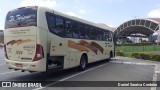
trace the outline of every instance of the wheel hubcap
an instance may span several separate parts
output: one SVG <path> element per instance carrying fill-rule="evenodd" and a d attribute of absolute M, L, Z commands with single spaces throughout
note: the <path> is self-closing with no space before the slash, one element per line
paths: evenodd
<path fill-rule="evenodd" d="M 85 68 L 86 63 L 84 58 L 83 60 L 82 58 L 81 64 L 82 68 Z"/>

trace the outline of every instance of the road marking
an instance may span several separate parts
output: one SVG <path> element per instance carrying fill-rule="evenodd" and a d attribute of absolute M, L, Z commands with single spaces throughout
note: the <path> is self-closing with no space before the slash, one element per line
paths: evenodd
<path fill-rule="evenodd" d="M 157 76 L 158 72 L 157 74 L 158 70 L 157 72 L 158 68 L 158 65 L 155 65 L 155 68 L 153 76 L 153 80 L 151 81 L 157 81 Z M 156 87 L 151 87 L 151 90 L 156 90 Z"/>
<path fill-rule="evenodd" d="M 160 74 L 160 64 L 157 64 L 155 68 L 155 73 Z"/>
<path fill-rule="evenodd" d="M 153 76 L 153 80 L 151 81 L 157 81 L 157 73 L 154 73 Z"/>
<path fill-rule="evenodd" d="M 159 66 L 160 68 L 160 65 L 156 64 L 144 63 L 131 62 L 127 62 L 117 61 L 111 61 L 111 63 L 124 64 L 128 64 L 141 65 L 150 65 L 155 66 L 154 71 L 153 77 L 152 81 L 157 81 L 157 74 L 160 73 Z M 156 87 L 151 87 L 151 90 L 156 90 Z"/>
<path fill-rule="evenodd" d="M 145 63 L 141 62 L 143 63 L 132 62 L 128 62 L 118 61 L 111 61 L 111 63 L 122 64 L 128 64 L 141 65 L 147 65 L 156 66 L 153 64 Z"/>
<path fill-rule="evenodd" d="M 40 90 L 50 86 L 61 82 L 71 78 L 79 75 L 90 71 L 96 69 L 105 65 L 107 64 L 102 64 L 102 65 L 92 68 L 89 69 L 82 72 L 80 72 L 76 74 L 69 76 L 58 81 L 47 85 L 44 87 L 42 87 L 34 89 L 32 90 Z"/>
<path fill-rule="evenodd" d="M 3 75 L 16 72 L 18 71 L 10 71 L 8 72 L 0 73 L 0 75 Z"/>

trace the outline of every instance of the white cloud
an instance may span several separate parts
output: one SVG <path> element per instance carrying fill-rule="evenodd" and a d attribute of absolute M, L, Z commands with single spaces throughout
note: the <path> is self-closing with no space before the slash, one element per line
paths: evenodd
<path fill-rule="evenodd" d="M 56 1 L 52 0 L 22 0 L 22 3 L 21 1 L 20 6 L 42 6 L 46 7 L 51 8 L 55 7 L 57 5 Z"/>
<path fill-rule="evenodd" d="M 109 0 L 107 1 L 112 2 L 114 0 Z"/>
<path fill-rule="evenodd" d="M 77 0 L 74 1 L 76 5 L 77 4 L 80 2 Z"/>
<path fill-rule="evenodd" d="M 74 17 L 78 16 L 74 13 L 72 12 L 67 12 L 66 14 L 72 16 L 76 16 Z"/>
<path fill-rule="evenodd" d="M 149 17 L 160 17 L 160 8 L 152 10 L 146 15 Z"/>
<path fill-rule="evenodd" d="M 107 26 L 111 27 L 115 27 L 115 25 L 108 24 L 110 25 Z"/>
<path fill-rule="evenodd" d="M 121 2 L 121 3 L 126 1 L 128 0 L 104 0 L 107 2 Z"/>
<path fill-rule="evenodd" d="M 86 11 L 82 9 L 78 11 L 81 13 L 84 14 L 86 13 Z"/>
<path fill-rule="evenodd" d="M 66 14 L 72 16 L 83 19 L 83 17 L 79 15 L 75 14 L 77 13 L 72 12 L 68 12 L 64 14 Z"/>

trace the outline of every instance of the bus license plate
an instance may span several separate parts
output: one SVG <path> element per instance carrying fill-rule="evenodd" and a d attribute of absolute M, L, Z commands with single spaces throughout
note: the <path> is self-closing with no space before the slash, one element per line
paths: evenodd
<path fill-rule="evenodd" d="M 15 67 L 23 67 L 23 65 L 18 63 L 14 64 L 17 66 Z"/>

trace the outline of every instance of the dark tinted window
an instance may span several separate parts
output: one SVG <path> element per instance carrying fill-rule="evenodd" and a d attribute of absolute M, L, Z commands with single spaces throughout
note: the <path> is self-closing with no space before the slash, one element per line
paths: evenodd
<path fill-rule="evenodd" d="M 64 34 L 64 22 L 63 18 L 62 18 L 58 16 L 57 16 L 47 13 L 46 17 L 47 15 L 47 21 L 49 29 L 51 32 L 59 36 L 64 36 L 65 32 Z"/>
<path fill-rule="evenodd" d="M 106 41 L 107 40 L 106 33 L 107 32 L 103 31 L 103 40 Z"/>
<path fill-rule="evenodd" d="M 5 28 L 23 27 L 21 26 L 25 27 L 23 26 L 37 26 L 37 8 L 35 7 L 31 7 L 33 8 L 22 8 L 8 12 L 7 17 L 6 15 Z"/>
<path fill-rule="evenodd" d="M 109 32 L 109 40 L 107 41 L 112 41 L 112 34 L 113 33 Z"/>
<path fill-rule="evenodd" d="M 81 23 L 79 30 L 79 36 L 81 39 L 85 38 L 85 29 L 86 29 L 84 25 L 82 24 Z"/>
<path fill-rule="evenodd" d="M 90 39 L 90 32 L 91 28 L 90 27 L 86 27 L 85 36 L 86 39 Z"/>
<path fill-rule="evenodd" d="M 97 35 L 96 34 L 96 30 L 94 28 L 90 28 L 90 38 L 92 39 L 96 39 Z"/>
<path fill-rule="evenodd" d="M 53 29 L 54 31 L 55 25 L 55 16 L 50 14 L 45 15 L 47 16 L 47 21 L 49 29 L 53 32 L 54 32 Z"/>
<path fill-rule="evenodd" d="M 72 27 L 73 29 L 72 21 L 71 20 L 67 20 L 66 18 L 65 23 L 65 25 L 66 29 L 65 27 L 66 31 L 66 36 L 68 37 L 72 37 L 73 35 L 73 31 Z"/>
<path fill-rule="evenodd" d="M 97 29 L 97 38 L 95 39 L 100 40 L 104 39 L 103 38 L 103 32 L 99 29 Z"/>
<path fill-rule="evenodd" d="M 109 41 L 109 31 L 106 31 L 105 33 L 105 37 L 106 41 Z"/>
<path fill-rule="evenodd" d="M 56 16 L 56 21 L 55 25 L 56 23 L 56 28 L 60 29 L 64 29 L 64 22 L 62 17 Z"/>
<path fill-rule="evenodd" d="M 78 22 L 74 22 L 72 23 L 73 27 L 73 37 L 75 38 L 79 38 L 79 31 Z"/>
<path fill-rule="evenodd" d="M 60 16 L 52 15 L 54 14 L 47 13 L 47 19 L 49 30 L 53 33 L 59 36 L 71 38 L 84 39 L 100 40 L 108 41 L 112 41 L 112 36 L 110 31 L 108 31 L 101 29 L 100 28 L 89 25 L 83 23 L 77 22 L 79 21 L 72 20 L 68 18 L 64 18 Z"/>

